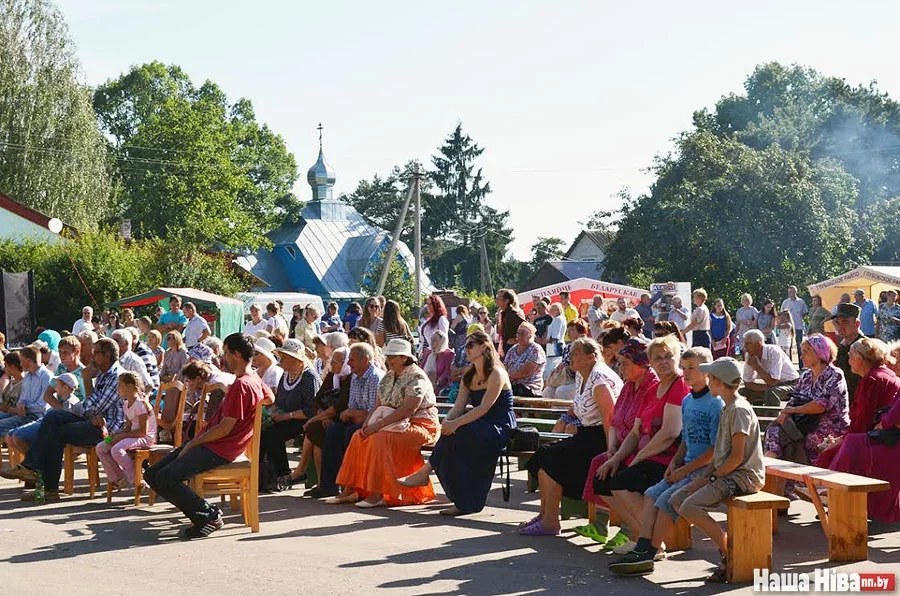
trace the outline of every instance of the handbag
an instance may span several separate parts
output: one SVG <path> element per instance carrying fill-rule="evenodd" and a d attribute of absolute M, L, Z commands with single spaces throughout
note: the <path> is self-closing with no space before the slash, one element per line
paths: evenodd
<path fill-rule="evenodd" d="M 557 367 L 551 372 L 545 384 L 547 387 L 556 388 L 574 383 L 575 379 L 574 374 L 566 367 Z"/>
<path fill-rule="evenodd" d="M 870 430 L 867 434 L 870 440 L 889 446 L 893 446 L 900 442 L 900 428 L 893 427 L 895 428 Z"/>
<path fill-rule="evenodd" d="M 792 414 L 791 419 L 796 429 L 804 437 L 817 428 L 821 414 Z M 812 401 L 812 397 L 804 393 L 796 391 L 789 392 L 789 400 L 788 405 L 795 407 L 804 405 Z"/>
<path fill-rule="evenodd" d="M 538 429 L 532 426 L 525 426 L 510 429 L 508 447 L 508 451 L 519 452 L 537 451 L 540 446 L 540 435 Z"/>
<path fill-rule="evenodd" d="M 375 409 L 368 420 L 367 427 L 386 418 L 395 412 L 395 409 L 388 406 L 382 405 Z M 380 429 L 381 431 L 394 432 L 404 432 L 409 429 L 410 425 L 409 418 L 392 423 Z"/>

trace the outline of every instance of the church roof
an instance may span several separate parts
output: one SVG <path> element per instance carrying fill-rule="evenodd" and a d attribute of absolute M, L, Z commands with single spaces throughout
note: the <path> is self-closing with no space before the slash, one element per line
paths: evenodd
<path fill-rule="evenodd" d="M 274 291 L 298 291 L 319 293 L 326 299 L 349 300 L 362 298 L 361 288 L 374 263 L 378 261 L 382 250 L 386 250 L 391 238 L 386 231 L 370 224 L 351 206 L 332 198 L 332 187 L 335 181 L 334 171 L 327 165 L 321 152 L 321 136 L 318 162 L 309 171 L 308 180 L 313 190 L 313 200 L 303 209 L 301 223 L 284 225 L 267 235 L 275 247 L 273 251 L 260 250 L 253 254 L 239 258 L 235 262 L 268 285 Z M 412 276 L 415 272 L 414 257 L 406 245 L 399 241 L 396 251 Z M 421 278 L 423 292 L 430 293 L 436 291 L 424 270 Z"/>

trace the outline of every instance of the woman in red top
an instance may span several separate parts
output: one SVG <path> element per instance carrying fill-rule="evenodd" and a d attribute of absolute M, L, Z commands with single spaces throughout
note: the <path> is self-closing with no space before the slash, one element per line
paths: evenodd
<path fill-rule="evenodd" d="M 661 480 L 669 463 L 677 450 L 682 424 L 681 402 L 691 389 L 684 380 L 679 365 L 681 347 L 675 336 L 665 336 L 652 341 L 647 350 L 650 364 L 659 377 L 659 385 L 654 398 L 649 399 L 642 405 L 632 430 L 624 440 L 614 456 L 599 468 L 594 488 L 624 520 L 630 529 L 641 528 L 641 517 L 643 505 L 643 492 Z M 625 469 L 618 470 L 634 452 L 634 457 Z"/>
<path fill-rule="evenodd" d="M 851 371 L 860 377 L 850 408 L 850 425 L 847 433 L 866 433 L 874 428 L 876 412 L 891 406 L 900 389 L 900 378 L 887 365 L 889 354 L 888 346 L 882 341 L 874 338 L 862 338 L 850 346 L 849 359 Z M 843 437 L 827 437 L 822 444 L 824 449 L 814 465 L 824 468 L 828 468 L 841 445 Z"/>

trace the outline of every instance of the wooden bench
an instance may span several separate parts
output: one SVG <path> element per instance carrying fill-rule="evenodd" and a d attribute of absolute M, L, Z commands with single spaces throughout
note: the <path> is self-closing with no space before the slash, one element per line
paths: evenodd
<path fill-rule="evenodd" d="M 754 569 L 772 569 L 774 513 L 781 509 L 787 509 L 790 503 L 787 498 L 766 492 L 760 492 L 752 494 L 733 497 L 726 501 L 728 546 L 727 565 L 728 582 L 749 582 L 753 580 Z"/>
<path fill-rule="evenodd" d="M 862 561 L 868 558 L 868 521 L 867 493 L 889 490 L 890 486 L 888 482 L 773 458 L 765 458 L 766 474 L 766 491 L 779 492 L 779 484 L 785 480 L 800 482 L 806 486 L 819 515 L 821 525 L 828 540 L 830 561 Z M 818 488 L 827 488 L 827 512 L 818 494 Z"/>

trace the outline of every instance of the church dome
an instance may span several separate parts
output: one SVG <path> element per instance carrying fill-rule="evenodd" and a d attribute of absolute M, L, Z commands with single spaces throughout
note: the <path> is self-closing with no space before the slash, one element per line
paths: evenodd
<path fill-rule="evenodd" d="M 315 164 L 308 170 L 307 177 L 308 182 L 314 190 L 318 187 L 325 186 L 333 186 L 336 180 L 334 170 L 325 160 L 322 148 L 320 147 L 318 158 Z"/>

